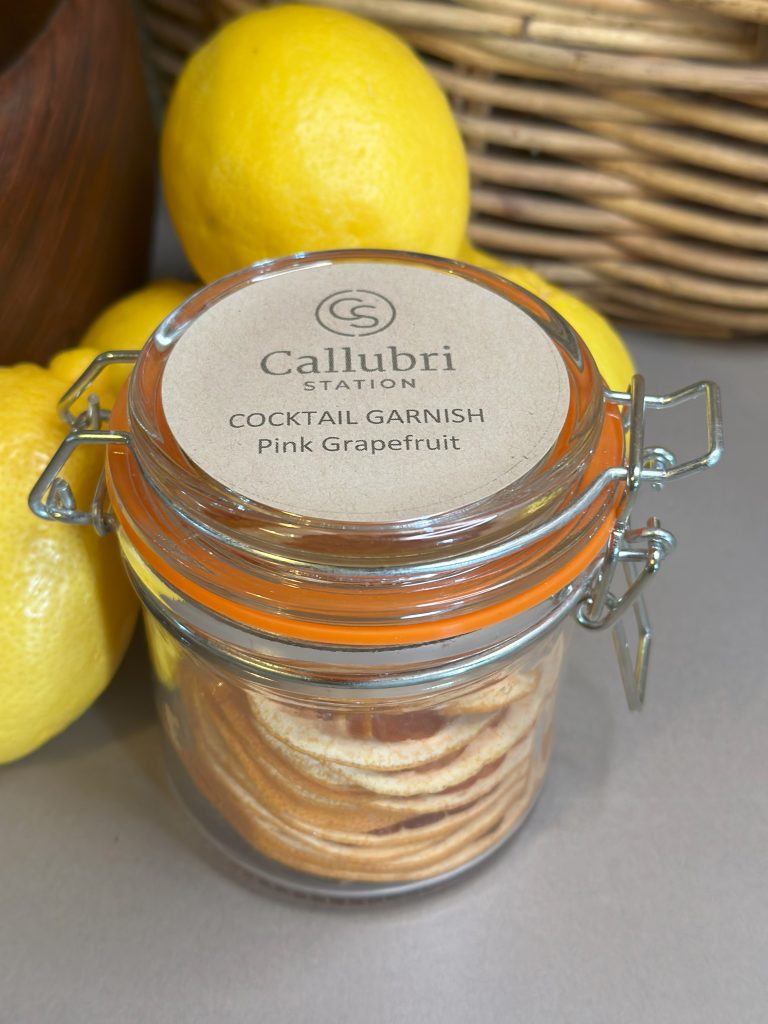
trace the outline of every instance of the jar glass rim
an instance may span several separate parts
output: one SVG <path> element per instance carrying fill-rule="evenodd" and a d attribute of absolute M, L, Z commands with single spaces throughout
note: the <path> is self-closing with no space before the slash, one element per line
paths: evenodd
<path fill-rule="evenodd" d="M 262 617 L 278 606 L 282 617 L 328 625 L 344 609 L 319 610 L 331 587 L 372 597 L 360 624 L 373 628 L 406 620 L 412 625 L 447 618 L 455 620 L 494 606 L 501 609 L 514 597 L 518 604 L 530 590 L 533 604 L 549 586 L 551 595 L 573 580 L 606 541 L 616 503 L 616 487 L 606 489 L 566 527 L 547 533 L 548 527 L 608 467 L 621 465 L 623 450 L 621 415 L 606 399 L 602 379 L 584 342 L 559 315 L 525 289 L 488 271 L 454 261 L 419 254 L 373 250 L 303 254 L 253 265 L 199 290 L 167 318 L 146 345 L 114 415 L 114 424 L 128 427 L 132 440 L 131 451 L 109 451 L 107 483 L 118 520 L 148 556 L 197 587 L 196 600 L 217 589 L 230 614 L 250 605 Z M 187 328 L 221 299 L 268 277 L 336 261 L 411 265 L 461 277 L 512 302 L 543 327 L 567 366 L 571 405 L 562 431 L 551 451 L 516 484 L 459 509 L 426 518 L 379 523 L 332 521 L 298 516 L 254 502 L 212 480 L 188 459 L 173 437 L 163 412 L 161 385 L 168 356 Z M 220 586 L 222 565 L 266 582 L 262 595 L 237 593 L 232 580 Z M 310 607 L 302 608 L 296 596 L 300 587 L 315 592 Z M 196 550 L 188 551 L 178 537 L 198 537 Z M 532 546 L 519 543 L 538 529 L 544 531 Z M 422 599 L 407 611 L 407 599 L 418 591 Z M 402 600 L 390 600 L 401 586 L 407 591 Z M 515 581 L 515 561 L 524 569 Z"/>

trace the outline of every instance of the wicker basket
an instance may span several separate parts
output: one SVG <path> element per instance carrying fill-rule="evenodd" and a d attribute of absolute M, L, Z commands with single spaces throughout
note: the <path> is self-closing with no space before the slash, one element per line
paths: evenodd
<path fill-rule="evenodd" d="M 768 69 L 763 61 L 768 0 L 325 0 L 323 4 L 359 13 L 391 26 L 419 50 L 450 97 L 468 148 L 473 180 L 472 240 L 515 262 L 523 262 L 617 318 L 668 332 L 719 337 L 754 336 L 768 332 Z M 250 0 L 144 0 L 154 62 L 168 88 L 186 55 L 218 22 L 268 3 Z"/>

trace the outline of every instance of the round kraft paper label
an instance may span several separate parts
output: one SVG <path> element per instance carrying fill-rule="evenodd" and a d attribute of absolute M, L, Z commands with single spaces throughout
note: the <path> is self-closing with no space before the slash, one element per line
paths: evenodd
<path fill-rule="evenodd" d="M 167 422 L 183 451 L 201 470 L 236 493 L 270 507 L 306 517 L 358 522 L 382 522 L 430 517 L 474 503 L 515 483 L 549 453 L 565 422 L 570 399 L 566 367 L 553 341 L 524 311 L 492 291 L 453 274 L 411 265 L 367 262 L 317 263 L 263 276 L 210 306 L 189 326 L 169 354 L 162 382 L 162 401 Z"/>

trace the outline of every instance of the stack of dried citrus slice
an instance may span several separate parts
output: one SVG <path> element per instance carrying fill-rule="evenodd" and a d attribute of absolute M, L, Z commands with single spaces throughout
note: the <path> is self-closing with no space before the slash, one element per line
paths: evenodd
<path fill-rule="evenodd" d="M 282 864 L 309 874 L 354 881 L 405 881 L 442 875 L 476 858 L 509 834 L 523 818 L 539 790 L 549 755 L 554 695 L 562 654 L 561 636 L 530 661 L 498 670 L 433 702 L 398 701 L 396 710 L 348 699 L 322 705 L 255 686 L 246 690 L 223 673 L 217 678 L 188 651 L 175 662 L 173 687 L 165 690 L 164 716 L 177 753 L 198 788 L 250 845 Z"/>

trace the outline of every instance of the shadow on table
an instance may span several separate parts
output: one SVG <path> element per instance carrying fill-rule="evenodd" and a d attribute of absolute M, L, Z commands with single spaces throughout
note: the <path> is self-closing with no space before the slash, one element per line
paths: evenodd
<path fill-rule="evenodd" d="M 543 828 L 553 825 L 561 828 L 573 814 L 583 814 L 584 801 L 598 801 L 611 771 L 614 741 L 613 703 L 607 694 L 608 681 L 598 673 L 590 672 L 585 664 L 573 664 L 565 673 L 560 685 L 556 714 L 556 727 L 552 758 L 549 769 L 547 791 L 538 812 L 539 825 Z"/>

